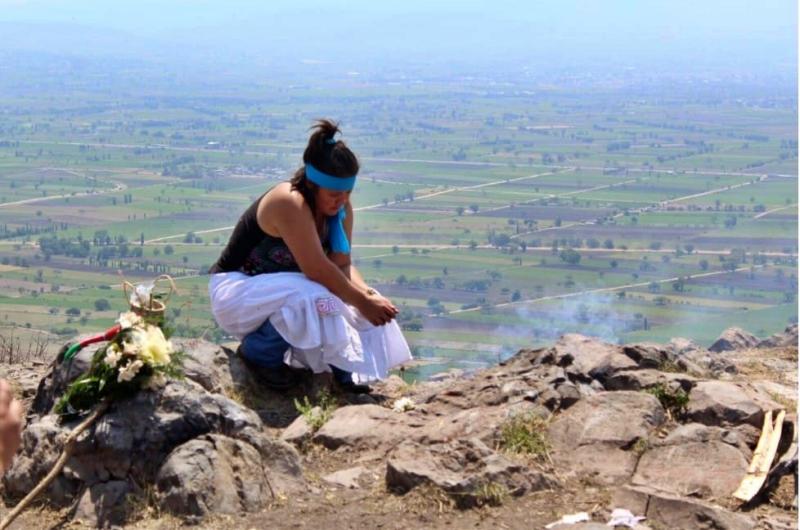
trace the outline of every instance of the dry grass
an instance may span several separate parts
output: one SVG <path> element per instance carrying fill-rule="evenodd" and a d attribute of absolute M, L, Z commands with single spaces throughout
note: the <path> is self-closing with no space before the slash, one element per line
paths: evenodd
<path fill-rule="evenodd" d="M 32 361 L 38 361 L 48 359 L 55 345 L 50 336 L 42 333 L 37 333 L 27 336 L 22 336 L 18 334 L 14 328 L 0 330 L 0 363 L 17 364 Z"/>

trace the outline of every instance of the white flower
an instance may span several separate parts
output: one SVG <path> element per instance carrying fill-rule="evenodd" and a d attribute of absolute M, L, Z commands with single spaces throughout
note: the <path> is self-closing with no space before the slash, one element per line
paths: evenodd
<path fill-rule="evenodd" d="M 131 381 L 137 374 L 144 364 L 141 360 L 135 360 L 130 362 L 121 369 L 118 374 L 118 382 L 122 382 Z"/>
<path fill-rule="evenodd" d="M 129 312 L 121 313 L 117 321 L 120 325 L 122 329 L 126 329 L 134 327 L 142 322 L 141 316 L 131 311 L 127 311 Z"/>
<path fill-rule="evenodd" d="M 143 341 L 137 357 L 152 366 L 162 366 L 170 363 L 170 354 L 174 351 L 171 342 L 166 339 L 162 331 L 158 326 L 148 325 L 145 330 Z"/>
<path fill-rule="evenodd" d="M 415 409 L 416 405 L 412 399 L 405 397 L 395 400 L 393 407 L 394 412 L 404 412 L 409 411 Z"/>
<path fill-rule="evenodd" d="M 138 355 L 144 345 L 147 335 L 145 331 L 140 328 L 132 328 L 129 333 L 126 334 L 122 340 L 123 352 L 127 355 Z"/>
<path fill-rule="evenodd" d="M 151 376 L 143 386 L 143 388 L 152 390 L 156 390 L 164 386 L 167 381 L 165 375 L 157 372 Z"/>
<path fill-rule="evenodd" d="M 111 344 L 106 351 L 106 355 L 104 361 L 108 366 L 112 367 L 116 367 L 118 363 L 122 357 L 122 352 L 116 344 Z"/>

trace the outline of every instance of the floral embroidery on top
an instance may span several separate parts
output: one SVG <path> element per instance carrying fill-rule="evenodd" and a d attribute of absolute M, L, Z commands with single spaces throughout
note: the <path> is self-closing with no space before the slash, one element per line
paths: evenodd
<path fill-rule="evenodd" d="M 292 266 L 296 265 L 295 259 L 287 247 L 277 246 L 269 250 L 268 256 L 270 260 L 281 265 L 288 266 Z"/>

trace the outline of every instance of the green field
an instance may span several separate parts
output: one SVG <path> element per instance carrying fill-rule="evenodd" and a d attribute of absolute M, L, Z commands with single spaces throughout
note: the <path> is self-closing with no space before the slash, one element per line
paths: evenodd
<path fill-rule="evenodd" d="M 400 322 L 421 364 L 410 371 L 417 378 L 454 367 L 470 369 L 499 361 L 521 348 L 549 343 L 562 333 L 579 332 L 614 341 L 666 341 L 680 335 L 707 346 L 725 328 L 736 324 L 765 337 L 797 320 L 797 101 L 768 95 L 756 88 L 736 99 L 682 90 L 652 94 L 595 87 L 584 94 L 558 85 L 534 96 L 524 90 L 499 91 L 491 82 L 476 78 L 457 86 L 444 82 L 359 82 L 334 76 L 319 82 L 329 96 L 320 101 L 317 88 L 279 85 L 238 89 L 234 98 L 197 92 L 170 97 L 134 92 L 124 98 L 77 89 L 67 92 L 56 113 L 48 91 L 0 98 L 0 302 L 3 333 L 46 333 L 55 344 L 108 326 L 126 305 L 120 287 L 122 281 L 146 281 L 164 273 L 174 275 L 179 287 L 168 312 L 179 334 L 229 341 L 212 320 L 208 306 L 205 271 L 216 260 L 239 216 L 253 200 L 298 169 L 311 118 L 332 115 L 343 122 L 344 138 L 359 156 L 363 170 L 352 198 L 355 209 L 354 260 L 368 281 L 402 307 Z"/>

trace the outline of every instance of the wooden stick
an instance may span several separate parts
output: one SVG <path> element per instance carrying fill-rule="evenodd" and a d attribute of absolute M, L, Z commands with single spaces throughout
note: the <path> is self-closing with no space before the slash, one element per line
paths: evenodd
<path fill-rule="evenodd" d="M 773 425 L 772 411 L 768 411 L 765 415 L 762 432 L 746 475 L 741 482 L 737 490 L 733 493 L 734 497 L 742 501 L 747 502 L 754 498 L 761 489 L 765 482 L 776 454 L 781 437 L 785 411 L 781 409 Z"/>
<path fill-rule="evenodd" d="M 61 454 L 54 466 L 50 471 L 14 508 L 0 523 L 0 530 L 5 530 L 36 497 L 49 486 L 52 481 L 57 477 L 74 451 L 74 446 L 79 435 L 96 421 L 108 408 L 110 402 L 107 398 L 99 404 L 86 419 L 73 429 L 68 436 Z"/>

